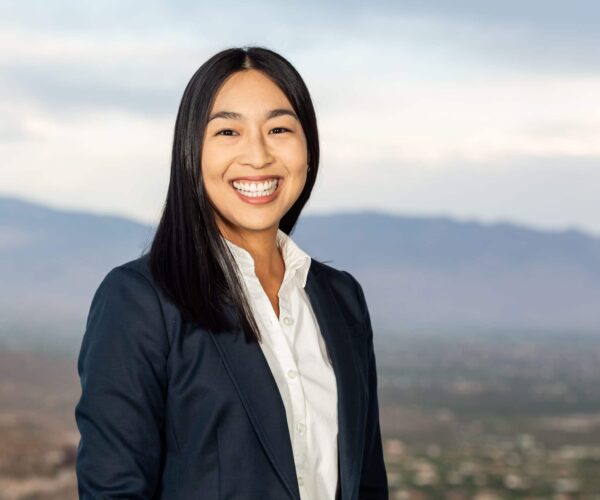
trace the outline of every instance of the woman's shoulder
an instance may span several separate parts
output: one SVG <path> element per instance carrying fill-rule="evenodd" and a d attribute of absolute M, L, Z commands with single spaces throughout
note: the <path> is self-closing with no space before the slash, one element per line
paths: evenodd
<path fill-rule="evenodd" d="M 139 308 L 153 308 L 160 307 L 162 302 L 161 295 L 154 282 L 149 263 L 149 253 L 134 259 L 130 260 L 111 268 L 100 281 L 93 298 L 93 304 L 100 300 L 105 304 L 109 304 L 113 307 L 122 307 L 126 304 L 135 303 Z"/>
<path fill-rule="evenodd" d="M 357 324 L 363 322 L 367 311 L 367 305 L 363 289 L 358 279 L 349 271 L 332 266 L 323 262 L 312 259 L 311 265 L 315 267 L 315 274 L 322 276 L 334 292 L 345 309 L 348 316 L 353 324 Z"/>
<path fill-rule="evenodd" d="M 146 253 L 139 257 L 125 262 L 112 269 L 119 269 L 119 270 L 131 273 L 136 273 L 141 276 L 148 280 L 151 285 L 154 285 L 150 265 L 150 254 Z"/>
<path fill-rule="evenodd" d="M 111 268 L 104 276 L 100 284 L 99 288 L 115 286 L 131 285 L 135 282 L 145 283 L 148 290 L 153 289 L 155 285 L 150 268 L 149 258 L 150 254 L 145 254 L 139 257 L 122 263 Z"/>

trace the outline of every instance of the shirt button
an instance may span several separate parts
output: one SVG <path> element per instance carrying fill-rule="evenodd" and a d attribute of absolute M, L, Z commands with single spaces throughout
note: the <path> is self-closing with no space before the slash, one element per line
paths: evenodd
<path fill-rule="evenodd" d="M 297 375 L 297 371 L 293 370 L 289 370 L 287 373 L 289 378 L 295 378 Z"/>
<path fill-rule="evenodd" d="M 305 429 L 305 424 L 301 422 L 297 424 L 297 430 L 299 434 L 303 434 Z"/>
<path fill-rule="evenodd" d="M 298 476 L 298 482 L 299 486 L 303 486 L 304 483 L 303 478 L 302 476 Z"/>
<path fill-rule="evenodd" d="M 293 318 L 289 316 L 285 316 L 283 320 L 285 325 L 287 325 L 289 326 L 293 324 Z"/>

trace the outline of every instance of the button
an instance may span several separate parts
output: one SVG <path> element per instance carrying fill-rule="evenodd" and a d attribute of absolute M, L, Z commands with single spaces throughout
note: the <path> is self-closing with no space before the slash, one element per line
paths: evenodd
<path fill-rule="evenodd" d="M 297 371 L 293 370 L 289 370 L 287 373 L 289 378 L 296 378 L 297 374 Z"/>
<path fill-rule="evenodd" d="M 304 482 L 304 481 L 302 476 L 298 476 L 298 482 L 299 486 L 303 486 Z"/>
<path fill-rule="evenodd" d="M 303 434 L 305 429 L 305 424 L 301 422 L 297 424 L 297 430 L 299 434 Z"/>
<path fill-rule="evenodd" d="M 284 324 L 289 326 L 293 324 L 293 318 L 289 316 L 286 316 L 283 318 Z"/>

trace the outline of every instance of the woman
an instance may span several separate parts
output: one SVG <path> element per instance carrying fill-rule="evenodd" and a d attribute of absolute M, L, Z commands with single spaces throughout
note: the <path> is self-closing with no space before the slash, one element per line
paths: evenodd
<path fill-rule="evenodd" d="M 284 57 L 260 47 L 225 49 L 200 66 L 185 89 L 176 120 L 170 182 L 165 207 L 149 253 L 110 270 L 93 297 L 78 362 L 83 393 L 74 411 L 80 434 L 76 467 L 80 498 L 293 500 L 358 499 L 388 499 L 388 491 L 379 424 L 376 369 L 370 316 L 361 286 L 351 274 L 310 258 L 289 236 L 312 190 L 318 169 L 319 149 L 316 119 L 309 93 L 299 74 Z"/>

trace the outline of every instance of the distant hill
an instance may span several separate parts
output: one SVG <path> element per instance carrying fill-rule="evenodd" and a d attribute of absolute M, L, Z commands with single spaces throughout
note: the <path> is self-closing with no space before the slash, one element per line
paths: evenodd
<path fill-rule="evenodd" d="M 369 211 L 322 216 L 303 216 L 293 235 L 298 244 L 315 258 L 353 273 L 364 287 L 374 325 L 381 336 L 420 333 L 500 332 L 505 331 L 529 333 L 576 332 L 600 333 L 600 239 L 578 231 L 544 231 L 506 223 L 490 224 L 439 217 L 404 217 Z M 112 267 L 139 256 L 152 239 L 154 228 L 125 218 L 58 210 L 8 197 L 0 197 L 0 342 L 12 344 L 31 343 L 45 349 L 69 347 L 78 348 L 93 293 L 103 277 Z"/>

